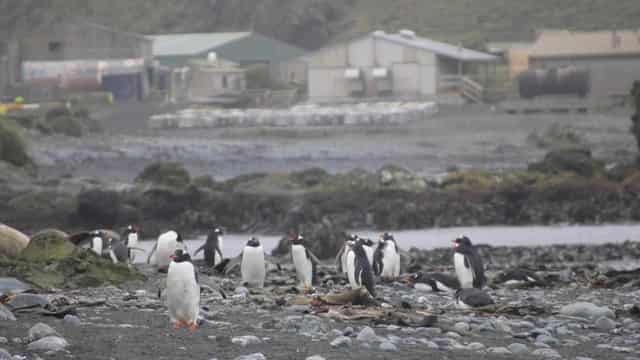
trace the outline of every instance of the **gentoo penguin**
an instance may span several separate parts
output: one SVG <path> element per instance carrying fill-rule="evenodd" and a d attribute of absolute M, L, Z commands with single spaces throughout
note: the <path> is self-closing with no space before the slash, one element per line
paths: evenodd
<path fill-rule="evenodd" d="M 371 267 L 373 268 L 374 259 L 374 255 L 377 248 L 377 247 L 373 240 L 369 239 L 363 239 L 363 247 L 367 256 L 367 258 Z"/>
<path fill-rule="evenodd" d="M 171 230 L 161 234 L 158 238 L 147 259 L 147 263 L 151 263 L 151 258 L 155 252 L 155 264 L 159 272 L 166 272 L 171 259 L 170 258 L 175 252 L 175 250 L 180 249 L 186 251 L 186 246 L 181 235 L 175 231 Z"/>
<path fill-rule="evenodd" d="M 456 291 L 455 295 L 456 307 L 463 309 L 468 309 L 486 306 L 494 304 L 493 300 L 487 293 L 482 290 L 475 288 L 463 288 Z"/>
<path fill-rule="evenodd" d="M 434 292 L 448 292 L 453 293 L 460 289 L 460 284 L 457 278 L 453 276 L 447 274 L 439 273 L 430 273 L 424 274 L 420 271 L 409 276 L 408 282 L 412 284 L 420 283 L 429 285 Z"/>
<path fill-rule="evenodd" d="M 374 255 L 374 270 L 376 274 L 386 279 L 396 279 L 400 274 L 400 256 L 395 238 L 390 233 L 384 233 L 381 237 L 379 244 Z"/>
<path fill-rule="evenodd" d="M 132 250 L 137 250 L 139 238 L 138 237 L 138 228 L 130 224 L 125 230 L 122 237 L 127 248 L 127 254 L 129 262 L 132 263 L 135 261 L 135 254 Z"/>
<path fill-rule="evenodd" d="M 291 250 L 292 258 L 296 272 L 297 278 L 301 288 L 303 288 L 305 292 L 310 290 L 315 283 L 316 271 L 316 267 L 319 262 L 316 256 L 307 249 L 304 244 L 304 239 L 302 235 L 291 236 L 292 245 Z"/>
<path fill-rule="evenodd" d="M 454 240 L 454 263 L 456 274 L 462 288 L 475 288 L 480 289 L 486 284 L 486 280 L 483 263 L 479 255 L 473 246 L 469 238 L 465 236 L 461 236 Z"/>
<path fill-rule="evenodd" d="M 509 269 L 497 275 L 493 280 L 493 284 L 503 284 L 507 286 L 516 287 L 522 287 L 545 286 L 545 282 L 537 276 L 535 272 L 528 269 L 522 268 L 512 268 L 514 269 Z"/>
<path fill-rule="evenodd" d="M 347 273 L 350 285 L 354 289 L 358 289 L 364 286 L 369 292 L 372 297 L 376 297 L 374 275 L 365 252 L 362 239 L 358 239 L 353 245 L 349 245 L 349 249 L 347 251 Z"/>
<path fill-rule="evenodd" d="M 263 288 L 266 274 L 265 256 L 263 248 L 258 239 L 253 236 L 247 243 L 242 252 L 241 272 L 243 285 L 252 287 Z"/>
<path fill-rule="evenodd" d="M 215 227 L 209 234 L 204 244 L 194 253 L 194 258 L 200 251 L 204 250 L 204 255 L 205 263 L 210 267 L 214 267 L 222 263 L 223 256 L 221 251 L 223 239 L 223 231 L 220 227 Z"/>
<path fill-rule="evenodd" d="M 336 257 L 336 263 L 338 267 L 338 271 L 343 274 L 347 274 L 347 263 L 346 265 L 347 257 L 347 253 L 351 246 L 353 246 L 358 239 L 358 236 L 354 234 L 349 234 L 346 238 L 344 243 Z"/>
<path fill-rule="evenodd" d="M 167 306 L 170 320 L 176 330 L 185 325 L 193 332 L 196 328 L 197 320 L 199 312 L 200 296 L 200 286 L 198 283 L 198 277 L 189 254 L 181 249 L 176 249 L 174 253 L 171 257 L 171 262 L 169 263 L 166 284 Z"/>
<path fill-rule="evenodd" d="M 103 251 L 105 248 L 105 241 L 100 231 L 96 230 L 90 232 L 91 239 L 90 242 L 90 248 L 95 254 L 99 256 L 103 256 Z"/>

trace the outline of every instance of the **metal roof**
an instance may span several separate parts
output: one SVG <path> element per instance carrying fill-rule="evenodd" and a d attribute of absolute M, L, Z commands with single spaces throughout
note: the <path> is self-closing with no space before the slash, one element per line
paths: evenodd
<path fill-rule="evenodd" d="M 492 61 L 496 59 L 496 57 L 492 55 L 477 51 L 436 41 L 418 36 L 409 36 L 399 33 L 393 33 L 393 34 L 380 31 L 371 33 L 374 38 L 382 39 L 411 47 L 427 50 L 442 56 L 464 61 Z"/>
<path fill-rule="evenodd" d="M 153 56 L 169 56 L 192 55 L 196 55 L 251 35 L 251 32 L 224 32 L 222 33 L 193 33 L 179 34 L 151 35 L 147 37 L 153 40 Z"/>

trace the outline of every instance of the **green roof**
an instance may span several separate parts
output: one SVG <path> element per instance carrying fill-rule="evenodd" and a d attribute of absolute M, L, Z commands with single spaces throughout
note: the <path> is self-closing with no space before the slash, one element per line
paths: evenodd
<path fill-rule="evenodd" d="M 225 33 L 194 33 L 180 34 L 152 35 L 147 37 L 153 40 L 153 56 L 170 56 L 197 55 L 203 52 L 242 38 L 252 34 L 249 32 L 229 32 Z"/>
<path fill-rule="evenodd" d="M 259 63 L 280 63 L 304 55 L 307 51 L 278 40 L 254 32 L 236 32 L 232 33 L 226 33 L 176 34 L 148 36 L 154 40 L 153 49 L 153 56 L 163 64 L 174 66 L 185 64 L 189 59 L 206 58 L 209 52 L 215 52 L 220 58 L 234 62 L 240 65 L 247 65 Z"/>

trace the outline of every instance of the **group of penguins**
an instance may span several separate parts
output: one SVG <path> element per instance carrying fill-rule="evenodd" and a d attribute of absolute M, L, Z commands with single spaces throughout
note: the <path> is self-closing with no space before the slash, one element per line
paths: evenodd
<path fill-rule="evenodd" d="M 192 331 L 196 329 L 200 305 L 200 289 L 198 274 L 182 236 L 177 231 L 166 231 L 159 236 L 146 261 L 155 265 L 158 271 L 167 273 L 165 290 L 170 321 L 176 329 L 185 326 Z M 377 243 L 354 234 L 348 235 L 336 258 L 338 269 L 346 278 L 352 289 L 366 289 L 372 298 L 376 298 L 375 277 L 388 281 L 400 280 L 400 251 L 393 234 L 383 233 Z M 455 269 L 455 276 L 443 273 L 425 273 L 419 272 L 407 275 L 402 281 L 412 284 L 421 283 L 428 285 L 436 292 L 448 292 L 454 294 L 456 305 L 461 308 L 473 308 L 494 304 L 492 298 L 481 289 L 487 284 L 482 259 L 467 236 L 460 236 L 454 240 L 453 264 Z M 216 226 L 208 235 L 206 241 L 194 254 L 204 251 L 204 260 L 207 267 L 212 267 L 227 274 L 239 265 L 243 286 L 260 288 L 264 287 L 268 258 L 258 238 L 253 237 L 247 242 L 240 255 L 232 259 L 224 259 L 222 251 L 224 230 Z M 97 254 L 111 259 L 115 262 L 134 263 L 136 250 L 144 251 L 138 248 L 138 228 L 129 225 L 121 238 L 105 236 L 105 231 L 90 232 L 90 241 L 84 241 L 86 246 Z M 291 255 L 299 286 L 309 293 L 316 282 L 316 268 L 320 261 L 308 248 L 302 235 L 289 235 Z M 532 279 L 523 275 L 523 280 Z"/>

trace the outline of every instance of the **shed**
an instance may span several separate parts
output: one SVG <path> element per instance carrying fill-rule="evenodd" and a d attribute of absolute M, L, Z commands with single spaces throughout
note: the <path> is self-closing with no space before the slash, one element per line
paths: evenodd
<path fill-rule="evenodd" d="M 376 31 L 346 42 L 331 45 L 301 58 L 307 65 L 307 79 L 309 100 L 313 102 L 327 102 L 342 101 L 360 97 L 370 97 L 390 96 L 398 98 L 427 98 L 451 93 L 461 89 L 466 82 L 477 84 L 470 78 L 478 72 L 475 65 L 492 63 L 496 58 L 489 54 L 420 37 L 408 29 L 395 33 Z"/>
<path fill-rule="evenodd" d="M 255 32 L 222 32 L 218 33 L 200 33 L 151 35 L 147 37 L 153 40 L 153 56 L 163 65 L 174 67 L 180 67 L 187 66 L 190 60 L 197 59 L 205 60 L 209 53 L 216 53 L 217 57 L 233 62 L 241 66 L 246 66 L 258 64 L 268 65 L 272 74 L 277 79 L 287 81 L 286 75 L 281 69 L 279 65 L 285 63 L 290 60 L 304 55 L 306 51 L 276 39 L 271 38 Z"/>
<path fill-rule="evenodd" d="M 566 30 L 546 30 L 541 32 L 533 45 L 528 51 L 528 62 L 530 68 L 547 69 L 571 65 L 587 69 L 591 79 L 591 97 L 601 99 L 618 96 L 627 96 L 635 80 L 640 80 L 640 31 L 634 30 L 617 30 L 586 32 L 578 32 Z"/>

